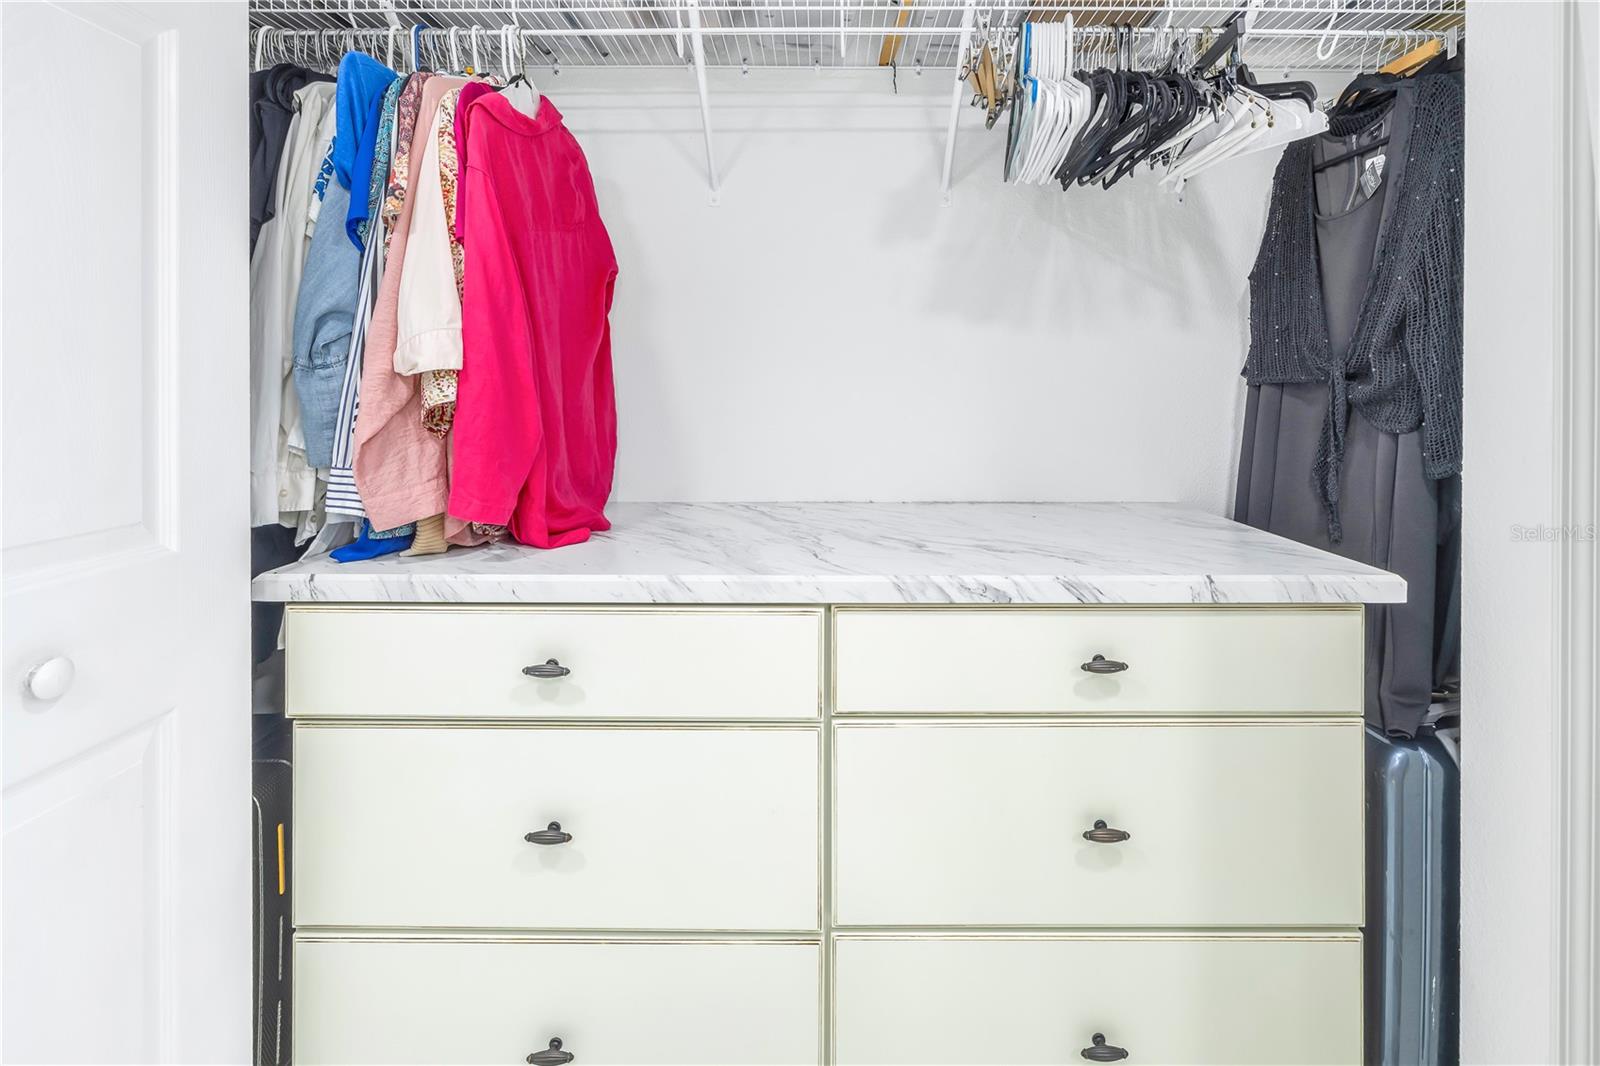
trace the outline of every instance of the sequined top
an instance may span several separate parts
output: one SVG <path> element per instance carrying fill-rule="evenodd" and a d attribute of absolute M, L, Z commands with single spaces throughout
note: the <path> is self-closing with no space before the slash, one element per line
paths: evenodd
<path fill-rule="evenodd" d="M 1243 373 L 1251 385 L 1325 381 L 1329 383 L 1329 408 L 1312 473 L 1335 542 L 1342 538 L 1338 507 L 1346 425 L 1351 404 L 1382 431 L 1399 434 L 1421 430 L 1425 474 L 1437 480 L 1460 472 L 1462 460 L 1463 235 L 1464 90 L 1459 73 L 1437 73 L 1415 78 L 1400 89 L 1416 94 L 1403 171 L 1387 194 L 1393 201 L 1351 341 L 1342 361 L 1332 354 L 1322 293 L 1316 239 L 1312 141 L 1290 143 L 1275 173 L 1264 238 L 1250 277 L 1250 347 Z M 1331 132 L 1345 133 L 1335 117 Z"/>

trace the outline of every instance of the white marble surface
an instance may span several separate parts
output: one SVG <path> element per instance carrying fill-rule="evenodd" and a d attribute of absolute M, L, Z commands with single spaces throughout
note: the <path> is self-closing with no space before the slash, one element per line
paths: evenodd
<path fill-rule="evenodd" d="M 547 552 L 508 544 L 451 551 L 443 555 L 341 564 L 322 556 L 264 574 L 253 582 L 255 599 L 292 602 L 945 604 L 1228 603 L 1404 602 L 1405 584 L 1401 577 L 1206 514 L 1162 504 L 931 503 L 904 504 L 638 504 L 608 507 L 614 529 L 583 544 Z"/>

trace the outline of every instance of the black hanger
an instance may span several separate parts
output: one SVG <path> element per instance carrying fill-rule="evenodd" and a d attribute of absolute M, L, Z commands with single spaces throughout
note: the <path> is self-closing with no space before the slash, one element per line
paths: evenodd
<path fill-rule="evenodd" d="M 1109 175 L 1113 174 L 1128 153 L 1136 150 L 1143 145 L 1148 134 L 1156 95 L 1149 76 L 1139 71 L 1124 71 L 1128 91 L 1128 103 L 1121 121 L 1100 143 L 1096 154 L 1081 182 L 1101 182 L 1104 187 L 1109 188 Z"/>
<path fill-rule="evenodd" d="M 1306 103 L 1308 107 L 1315 108 L 1317 96 L 1315 85 L 1308 81 L 1289 81 L 1274 83 L 1259 83 L 1246 64 L 1241 63 L 1234 74 L 1238 83 L 1270 99 L 1300 99 Z"/>
<path fill-rule="evenodd" d="M 1181 76 L 1164 75 L 1151 78 L 1153 97 L 1145 129 L 1134 146 L 1121 157 L 1112 173 L 1102 184 L 1108 188 L 1130 173 L 1192 119 L 1198 105 L 1198 96 L 1190 80 Z"/>
<path fill-rule="evenodd" d="M 1334 105 L 1333 112 L 1347 112 L 1392 99 L 1396 83 L 1402 80 L 1399 76 L 1375 72 L 1358 75 L 1342 90 Z"/>
<path fill-rule="evenodd" d="M 1320 172 L 1347 161 L 1356 158 L 1369 154 L 1386 145 L 1390 142 L 1390 138 L 1386 136 L 1377 140 L 1358 147 L 1327 160 L 1314 164 L 1312 172 Z"/>
<path fill-rule="evenodd" d="M 1018 18 L 1017 29 L 1019 35 L 1017 45 L 1013 50 L 1011 81 L 1013 87 L 1008 118 L 1005 154 L 1003 162 L 1003 180 L 1007 182 L 1011 180 L 1013 157 L 1018 135 L 1022 109 L 1022 99 L 1024 92 L 1021 77 L 1021 69 L 1023 49 L 1020 36 L 1026 17 L 1025 13 Z"/>
<path fill-rule="evenodd" d="M 1236 45 L 1241 33 L 1243 9 L 1232 14 L 1223 24 L 1223 32 L 1192 68 L 1192 73 L 1196 76 L 1202 76 Z"/>
<path fill-rule="evenodd" d="M 1101 146 L 1119 123 L 1126 108 L 1126 87 L 1117 72 L 1103 68 L 1083 77 L 1095 93 L 1090 110 L 1098 109 L 1099 115 L 1082 129 L 1056 173 L 1064 189 L 1074 183 L 1085 184 L 1087 180 L 1083 175 L 1089 162 L 1094 158 Z"/>

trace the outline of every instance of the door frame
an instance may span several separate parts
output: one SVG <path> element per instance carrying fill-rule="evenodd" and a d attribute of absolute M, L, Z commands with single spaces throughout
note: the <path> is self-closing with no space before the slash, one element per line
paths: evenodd
<path fill-rule="evenodd" d="M 1559 93 L 1562 125 L 1558 209 L 1562 218 L 1556 252 L 1556 343 L 1555 492 L 1560 526 L 1584 530 L 1584 535 L 1559 541 L 1554 556 L 1556 691 L 1554 711 L 1556 817 L 1554 966 L 1557 993 L 1553 1000 L 1554 1049 L 1560 1063 L 1600 1063 L 1600 870 L 1596 838 L 1600 831 L 1600 733 L 1596 720 L 1600 683 L 1596 667 L 1600 570 L 1596 565 L 1595 522 L 1600 513 L 1600 392 L 1600 314 L 1596 294 L 1600 289 L 1600 188 L 1596 172 L 1600 138 L 1600 92 L 1595 87 L 1600 58 L 1600 18 L 1593 2 L 1566 4 L 1562 12 Z"/>
<path fill-rule="evenodd" d="M 1596 297 L 1600 243 L 1596 225 L 1596 124 L 1600 109 L 1594 69 L 1600 61 L 1600 18 L 1589 0 L 1543 0 L 1518 4 L 1468 0 L 1471 61 L 1467 65 L 1465 420 L 1467 466 L 1464 473 L 1461 1061 L 1465 1062 L 1600 1063 L 1600 908 L 1597 702 L 1600 571 L 1595 560 L 1600 502 L 1600 384 Z"/>

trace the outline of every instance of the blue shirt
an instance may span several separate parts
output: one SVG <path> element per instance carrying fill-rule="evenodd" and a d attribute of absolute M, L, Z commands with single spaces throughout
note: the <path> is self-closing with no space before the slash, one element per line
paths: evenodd
<path fill-rule="evenodd" d="M 346 53 L 339 66 L 336 93 L 336 129 L 332 153 L 335 175 L 340 185 L 347 190 L 354 188 L 354 177 L 360 176 L 363 193 L 371 173 L 379 122 L 385 91 L 400 75 L 362 52 Z M 368 218 L 367 196 L 350 197 L 345 224 L 346 232 L 357 250 L 363 247 L 359 225 Z"/>

